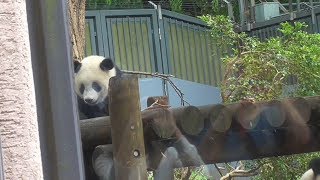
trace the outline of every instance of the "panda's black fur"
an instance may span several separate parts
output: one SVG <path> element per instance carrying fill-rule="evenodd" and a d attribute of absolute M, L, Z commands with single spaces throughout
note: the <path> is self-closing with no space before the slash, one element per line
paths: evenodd
<path fill-rule="evenodd" d="M 107 95 L 101 102 L 93 104 L 88 103 L 85 99 L 81 96 L 85 88 L 87 89 L 91 87 L 92 91 L 96 91 L 97 94 L 102 93 L 106 94 L 108 91 L 98 92 L 96 90 L 104 89 L 108 89 L 109 84 L 108 83 L 109 79 L 114 76 L 121 76 L 122 72 L 121 71 L 110 58 L 106 58 L 102 56 L 89 56 L 80 61 L 74 61 L 75 84 L 76 92 L 77 92 L 78 108 L 80 119 L 86 119 L 104 116 L 109 116 L 108 97 Z M 88 85 L 84 88 L 82 81 L 85 81 Z M 103 78 L 106 78 L 107 81 L 104 81 Z M 101 82 L 103 83 L 93 83 L 96 82 Z M 90 81 L 92 83 L 90 86 Z"/>

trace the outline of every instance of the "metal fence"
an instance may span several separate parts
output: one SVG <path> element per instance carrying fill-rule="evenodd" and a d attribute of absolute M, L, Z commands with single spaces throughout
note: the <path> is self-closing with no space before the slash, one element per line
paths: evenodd
<path fill-rule="evenodd" d="M 222 77 L 221 52 L 225 52 L 226 48 L 217 47 L 210 37 L 209 30 L 205 23 L 196 18 L 176 13 L 159 8 L 157 9 L 143 9 L 87 11 L 86 16 L 86 55 L 93 54 L 98 54 L 112 57 L 121 69 L 166 73 L 172 74 L 178 78 L 209 85 L 216 85 L 221 81 Z"/>
<path fill-rule="evenodd" d="M 320 33 L 320 8 L 319 6 L 317 7 L 312 8 L 314 9 L 305 10 L 298 12 L 296 12 L 291 16 L 288 14 L 273 18 L 270 20 L 263 22 L 256 23 L 252 24 L 252 26 L 248 32 L 246 29 L 244 29 L 248 27 L 243 28 L 242 31 L 247 31 L 247 33 L 251 36 L 255 36 L 259 38 L 260 40 L 264 40 L 272 37 L 281 36 L 281 32 L 277 30 L 280 28 L 280 24 L 287 21 L 296 22 L 305 22 L 308 26 L 306 30 L 309 33 Z"/>

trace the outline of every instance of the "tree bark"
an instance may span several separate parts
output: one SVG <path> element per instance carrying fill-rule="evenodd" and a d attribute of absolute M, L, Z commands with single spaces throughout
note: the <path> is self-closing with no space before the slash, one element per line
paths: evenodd
<path fill-rule="evenodd" d="M 70 34 L 73 50 L 73 58 L 76 60 L 81 60 L 84 58 L 85 54 L 85 4 L 86 0 L 70 0 L 68 1 L 69 9 L 70 29 Z"/>

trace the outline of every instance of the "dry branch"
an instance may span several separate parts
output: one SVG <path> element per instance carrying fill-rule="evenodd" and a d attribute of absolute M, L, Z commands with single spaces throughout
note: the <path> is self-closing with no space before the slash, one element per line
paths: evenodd
<path fill-rule="evenodd" d="M 240 168 L 238 167 L 234 170 L 228 173 L 224 176 L 219 179 L 221 180 L 227 180 L 231 179 L 235 177 L 249 177 L 257 175 L 259 173 L 258 171 L 261 167 L 264 164 L 259 164 L 258 166 L 250 170 L 239 170 Z"/>
<path fill-rule="evenodd" d="M 185 100 L 183 96 L 184 96 L 183 92 L 176 86 L 170 78 L 175 76 L 168 74 L 154 73 L 145 72 L 139 71 L 134 71 L 122 70 L 123 73 L 132 74 L 140 75 L 144 75 L 148 76 L 157 77 L 162 79 L 168 82 L 172 87 L 180 98 L 181 100 L 181 105 L 185 106 L 184 105 L 184 103 L 188 104 L 189 105 L 191 104 L 189 103 Z"/>

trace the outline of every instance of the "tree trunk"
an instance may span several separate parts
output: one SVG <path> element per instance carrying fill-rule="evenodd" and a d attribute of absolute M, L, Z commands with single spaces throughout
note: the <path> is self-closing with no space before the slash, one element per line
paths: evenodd
<path fill-rule="evenodd" d="M 85 4 L 86 0 L 68 0 L 69 8 L 70 28 L 70 34 L 71 40 L 73 47 L 73 58 L 76 60 L 81 60 L 84 58 L 85 54 Z"/>

